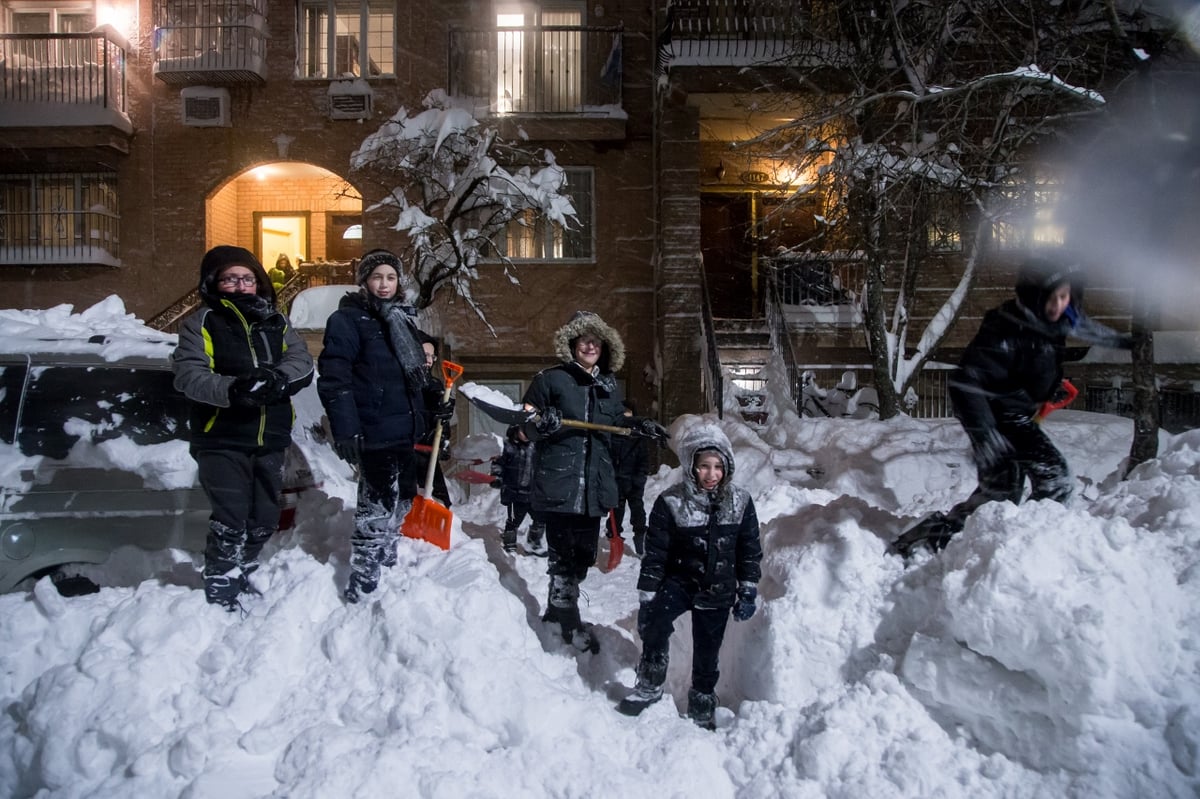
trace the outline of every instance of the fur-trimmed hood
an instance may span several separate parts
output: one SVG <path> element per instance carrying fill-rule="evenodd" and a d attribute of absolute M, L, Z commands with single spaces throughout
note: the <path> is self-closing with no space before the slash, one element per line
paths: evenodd
<path fill-rule="evenodd" d="M 602 340 L 604 344 L 598 365 L 602 373 L 619 371 L 625 363 L 625 348 L 620 335 L 598 315 L 587 311 L 577 311 L 565 325 L 557 330 L 554 337 L 555 354 L 564 363 L 574 362 L 574 355 L 571 342 L 583 334 L 590 334 Z"/>

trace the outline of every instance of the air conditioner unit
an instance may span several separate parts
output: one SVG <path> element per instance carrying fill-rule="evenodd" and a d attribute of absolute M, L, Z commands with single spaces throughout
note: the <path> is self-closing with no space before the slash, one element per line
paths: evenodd
<path fill-rule="evenodd" d="M 197 86 L 198 87 L 186 87 L 181 90 L 182 108 L 182 120 L 184 125 L 195 127 L 230 127 L 230 97 L 228 89 Z"/>
<path fill-rule="evenodd" d="M 329 103 L 329 118 L 334 120 L 359 119 L 368 119 L 372 116 L 373 100 L 373 91 L 367 83 L 359 78 L 354 80 L 336 81 L 331 82 L 327 91 Z"/>

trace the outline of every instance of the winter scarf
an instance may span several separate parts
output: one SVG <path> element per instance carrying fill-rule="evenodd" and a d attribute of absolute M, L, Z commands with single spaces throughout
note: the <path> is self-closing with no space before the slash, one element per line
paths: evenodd
<path fill-rule="evenodd" d="M 363 288 L 367 306 L 385 322 L 393 352 L 401 365 L 407 381 L 413 386 L 420 386 L 424 384 L 428 370 L 421 342 L 425 335 L 415 326 L 413 319 L 416 312 L 414 308 L 395 300 L 382 300 Z"/>
<path fill-rule="evenodd" d="M 261 295 L 230 292 L 218 292 L 219 302 L 232 304 L 242 316 L 250 323 L 260 322 L 275 312 L 274 304 L 266 297 Z"/>

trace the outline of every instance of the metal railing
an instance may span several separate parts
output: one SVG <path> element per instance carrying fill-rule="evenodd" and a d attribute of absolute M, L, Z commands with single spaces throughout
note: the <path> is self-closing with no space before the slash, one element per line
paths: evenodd
<path fill-rule="evenodd" d="M 676 58 L 691 59 L 719 56 L 723 59 L 766 59 L 777 58 L 789 52 L 799 32 L 807 27 L 808 3 L 797 3 L 790 0 L 669 0 L 665 27 L 659 41 L 659 67 L 665 66 Z"/>
<path fill-rule="evenodd" d="M 0 103 L 47 104 L 70 106 L 92 106 L 126 114 L 126 55 L 129 44 L 115 31 L 105 26 L 89 33 L 33 34 L 0 34 Z"/>
<path fill-rule="evenodd" d="M 155 74 L 164 79 L 189 73 L 214 73 L 229 81 L 265 79 L 265 0 L 237 0 L 230 3 L 213 0 L 161 0 L 155 4 L 154 63 Z"/>
<path fill-rule="evenodd" d="M 777 271 L 768 267 L 766 271 L 765 312 L 773 351 L 781 353 L 788 381 L 788 389 L 790 397 L 800 408 L 800 374 L 792 340 L 783 309 Z"/>
<path fill-rule="evenodd" d="M 709 407 L 715 410 L 719 418 L 724 418 L 724 376 L 707 284 L 703 268 L 699 269 L 702 298 L 702 318 L 704 359 L 702 365 L 703 382 Z"/>
<path fill-rule="evenodd" d="M 0 208 L 0 265 L 71 264 L 86 264 L 119 265 L 120 215 L 107 209 L 35 211 L 12 210 Z"/>
<path fill-rule="evenodd" d="M 859 305 L 866 288 L 866 265 L 862 260 L 853 256 L 834 253 L 812 252 L 763 259 L 768 272 L 776 275 L 780 300 L 785 305 L 812 305 L 821 306 L 844 305 Z"/>
<path fill-rule="evenodd" d="M 567 26 L 533 26 L 451 30 L 449 36 L 449 84 L 451 96 L 473 99 L 477 106 L 486 106 L 492 114 L 586 113 L 621 104 L 622 48 L 622 28 Z"/>
<path fill-rule="evenodd" d="M 1194 391 L 1170 388 L 1159 389 L 1159 422 L 1162 429 L 1175 434 L 1200 427 L 1200 394 Z M 1088 385 L 1084 390 L 1084 410 L 1121 416 L 1127 418 L 1135 418 L 1135 388 L 1131 386 L 1120 387 Z"/>

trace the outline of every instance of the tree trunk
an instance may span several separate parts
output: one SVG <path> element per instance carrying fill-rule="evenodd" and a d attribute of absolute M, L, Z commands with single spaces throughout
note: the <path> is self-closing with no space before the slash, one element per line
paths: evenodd
<path fill-rule="evenodd" d="M 1132 355 L 1132 371 L 1134 390 L 1134 431 L 1125 476 L 1136 466 L 1157 456 L 1158 452 L 1159 410 L 1159 397 L 1156 384 L 1152 324 L 1148 314 L 1148 292 L 1137 291 L 1137 307 L 1133 316 L 1132 329 L 1134 340 Z"/>

